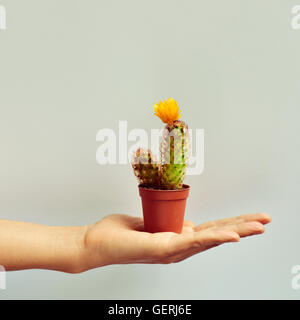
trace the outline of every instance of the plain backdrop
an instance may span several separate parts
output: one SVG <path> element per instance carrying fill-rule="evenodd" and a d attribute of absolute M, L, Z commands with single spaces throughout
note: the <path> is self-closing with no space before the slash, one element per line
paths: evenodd
<path fill-rule="evenodd" d="M 279 298 L 300 299 L 300 291 L 292 289 L 292 267 L 300 263 L 299 245 L 300 211 L 299 199 L 300 175 L 299 126 L 300 110 L 300 32 L 291 28 L 291 9 L 298 1 L 285 0 L 229 0 L 225 1 L 197 0 L 178 1 L 172 0 L 113 0 L 43 0 L 0 0 L 7 10 L 7 30 L 0 33 L 0 218 L 54 225 L 78 225 L 92 223 L 113 212 L 142 216 L 136 181 L 129 164 L 100 166 L 96 161 L 96 133 L 102 128 L 118 129 L 118 120 L 127 120 L 129 129 L 142 128 L 150 132 L 150 128 L 162 128 L 161 122 L 152 115 L 152 104 L 168 97 L 176 98 L 182 108 L 183 118 L 191 128 L 205 129 L 205 169 L 202 175 L 188 177 L 186 181 L 192 187 L 186 214 L 187 218 L 197 223 L 253 212 L 268 212 L 274 219 L 265 234 L 216 248 L 178 264 L 111 266 L 76 275 L 40 270 L 7 273 L 7 290 L 0 290 L 0 299 L 275 299 Z"/>

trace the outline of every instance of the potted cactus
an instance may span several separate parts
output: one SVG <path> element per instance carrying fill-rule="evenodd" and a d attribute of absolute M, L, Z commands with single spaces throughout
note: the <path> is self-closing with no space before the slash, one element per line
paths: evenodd
<path fill-rule="evenodd" d="M 139 191 L 142 201 L 145 231 L 153 233 L 158 232 L 172 232 L 181 233 L 183 226 L 186 202 L 190 188 L 188 185 L 183 184 L 187 165 L 190 148 L 190 142 L 188 128 L 184 122 L 179 120 L 181 111 L 179 109 L 178 103 L 174 99 L 170 98 L 164 101 L 161 101 L 153 106 L 155 115 L 159 117 L 166 125 L 163 131 L 160 149 L 160 161 L 150 152 L 152 151 L 139 148 L 133 155 L 132 162 L 132 166 L 139 183 Z"/>

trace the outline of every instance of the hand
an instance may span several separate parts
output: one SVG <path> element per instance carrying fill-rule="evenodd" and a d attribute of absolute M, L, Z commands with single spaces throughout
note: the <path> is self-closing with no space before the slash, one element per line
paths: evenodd
<path fill-rule="evenodd" d="M 256 214 L 249 214 L 206 223 L 196 226 L 190 221 L 185 222 L 182 234 L 176 234 L 171 232 L 167 232 L 151 234 L 144 231 L 143 219 L 124 215 L 111 215 L 106 217 L 97 223 L 87 227 L 84 239 L 84 270 L 112 264 L 144 263 L 148 263 L 152 264 L 156 263 L 167 264 L 181 261 L 193 255 L 228 242 L 237 242 L 241 239 L 239 238 L 264 233 L 264 224 L 270 223 L 271 219 L 267 214 L 260 213 Z"/>
<path fill-rule="evenodd" d="M 0 264 L 4 266 L 6 270 L 45 269 L 61 271 L 71 273 L 79 273 L 94 268 L 112 264 L 145 263 L 171 263 L 181 261 L 195 254 L 227 242 L 237 242 L 240 238 L 264 232 L 264 225 L 272 221 L 267 214 L 251 214 L 233 218 L 205 223 L 196 227 L 189 221 L 185 222 L 182 234 L 168 232 L 152 234 L 144 232 L 143 219 L 122 215 L 111 215 L 92 225 L 75 227 L 61 226 L 48 226 L 16 221 L 0 220 Z"/>

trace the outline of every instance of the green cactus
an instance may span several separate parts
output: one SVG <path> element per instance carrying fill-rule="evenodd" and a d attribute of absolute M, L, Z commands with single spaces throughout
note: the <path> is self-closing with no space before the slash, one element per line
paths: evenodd
<path fill-rule="evenodd" d="M 165 127 L 162 139 L 161 148 L 161 189 L 181 189 L 183 181 L 185 176 L 188 159 L 189 152 L 190 148 L 189 143 L 189 137 L 188 128 L 186 124 L 182 121 L 176 120 L 170 126 L 169 124 Z"/>
<path fill-rule="evenodd" d="M 154 106 L 155 113 L 163 122 L 167 124 L 164 130 L 160 150 L 160 164 L 152 154 L 150 150 L 138 149 L 133 156 L 132 163 L 135 175 L 137 176 L 140 186 L 142 186 L 156 189 L 173 190 L 182 188 L 183 181 L 185 176 L 189 153 L 190 151 L 190 142 L 188 128 L 184 122 L 178 120 L 180 117 L 180 111 L 177 102 L 170 98 L 163 102 L 160 102 Z"/>

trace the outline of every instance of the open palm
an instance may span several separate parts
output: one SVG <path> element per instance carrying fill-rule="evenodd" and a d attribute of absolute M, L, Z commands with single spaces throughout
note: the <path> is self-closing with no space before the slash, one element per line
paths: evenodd
<path fill-rule="evenodd" d="M 195 254 L 228 242 L 238 242 L 240 238 L 263 233 L 265 224 L 269 223 L 272 219 L 266 214 L 258 213 L 256 214 L 249 214 L 206 223 L 196 226 L 191 221 L 185 221 L 182 234 L 178 234 L 170 232 L 164 232 L 152 234 L 144 231 L 144 226 L 143 219 L 126 215 L 111 215 L 88 227 L 85 238 L 85 245 L 89 252 L 90 262 L 89 268 L 112 264 L 143 263 L 160 263 L 164 264 L 178 262 L 183 260 Z"/>

